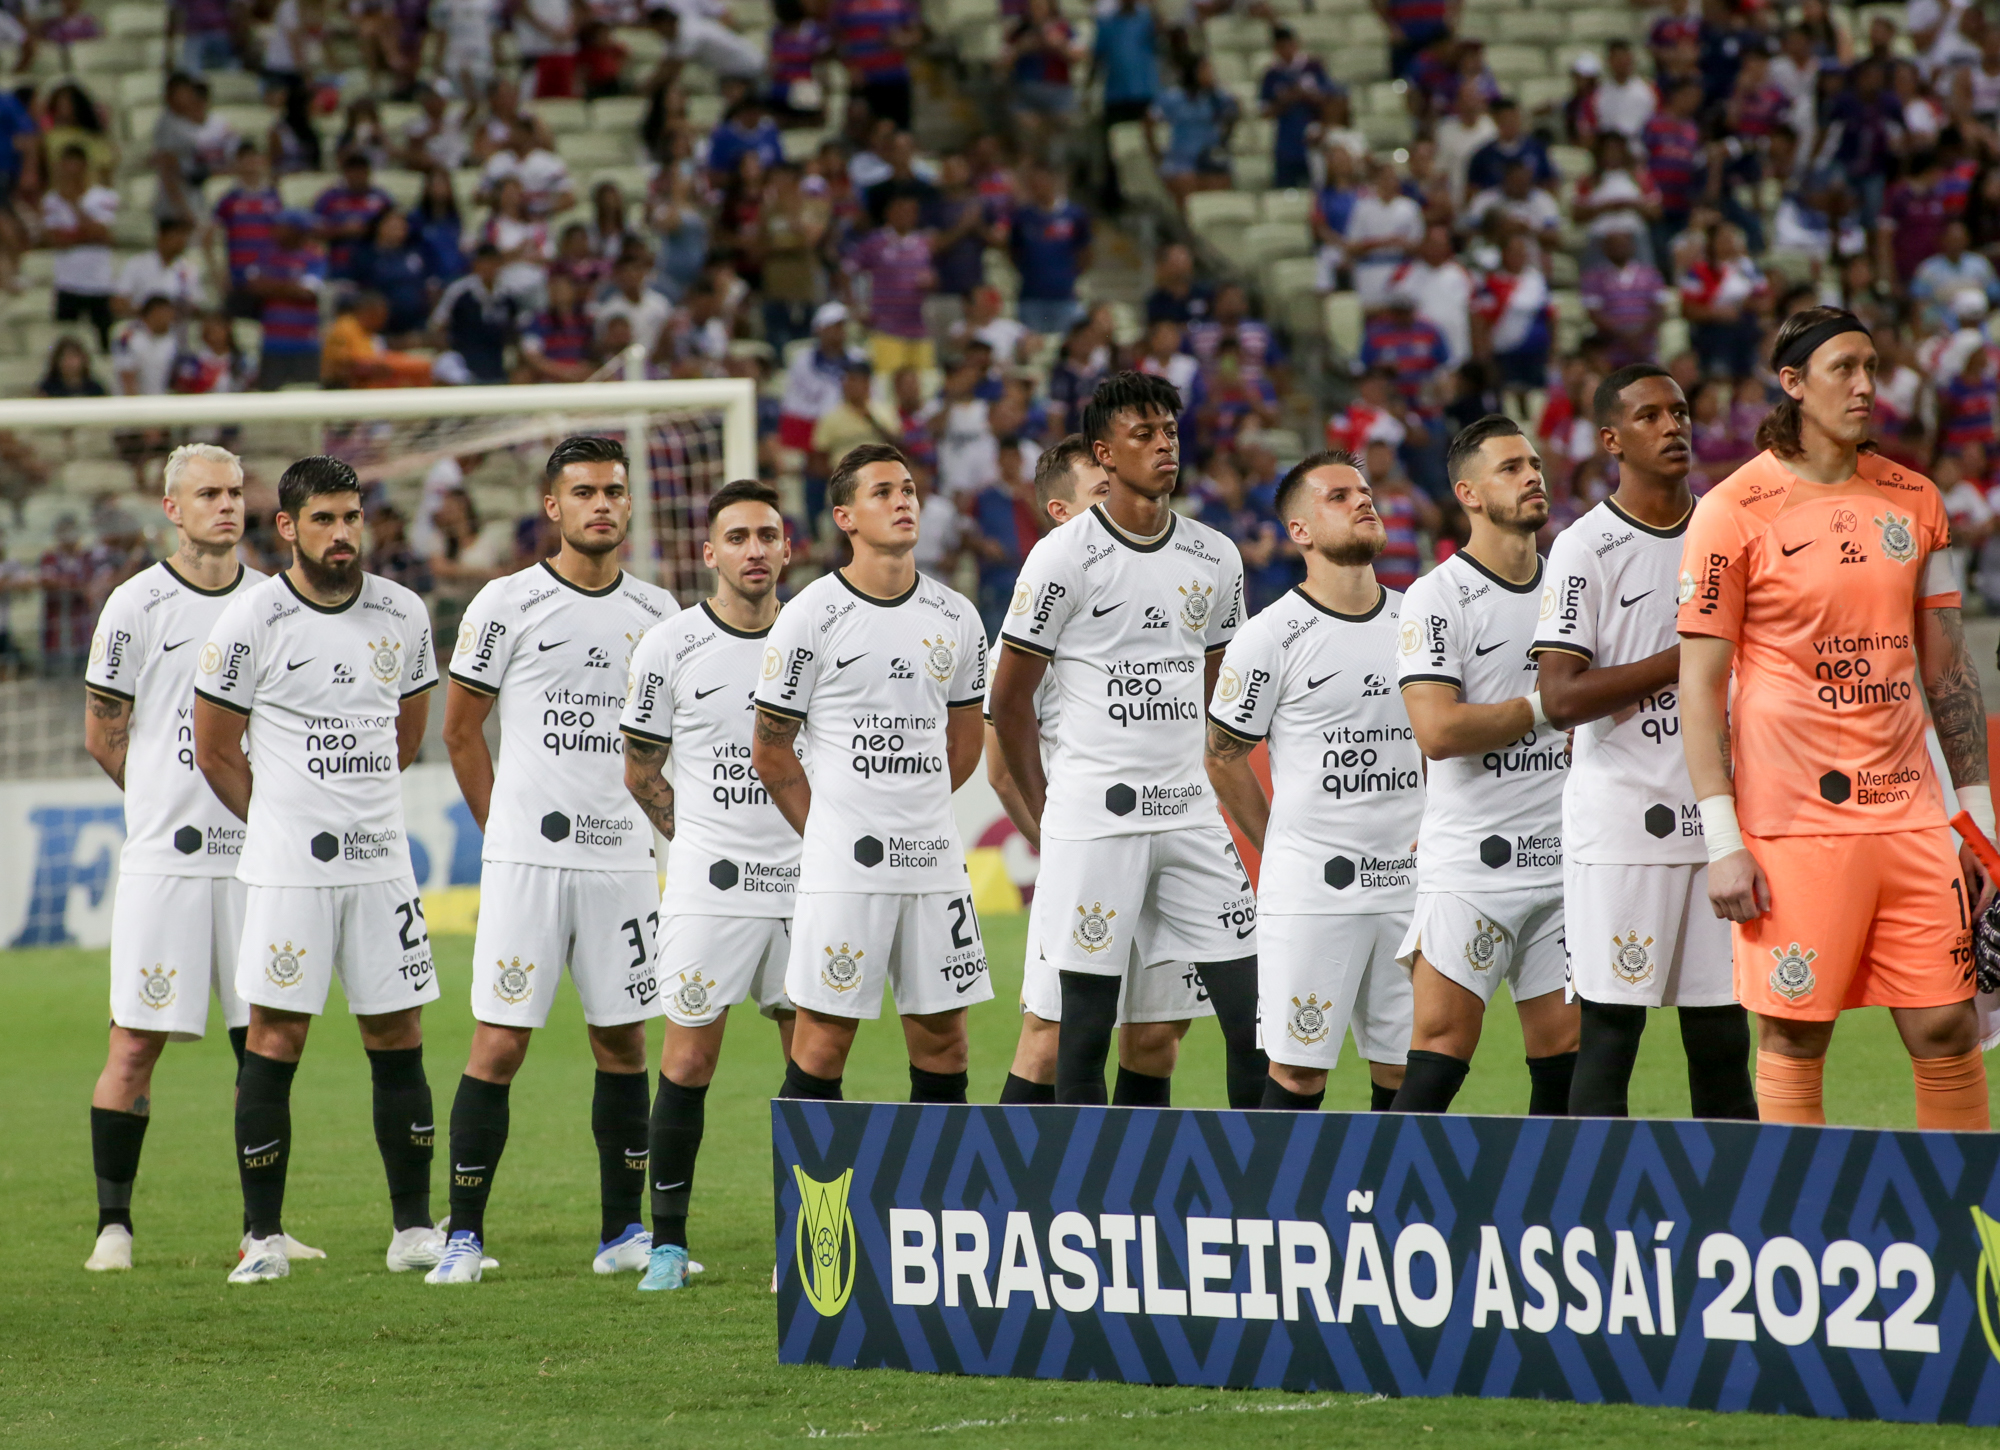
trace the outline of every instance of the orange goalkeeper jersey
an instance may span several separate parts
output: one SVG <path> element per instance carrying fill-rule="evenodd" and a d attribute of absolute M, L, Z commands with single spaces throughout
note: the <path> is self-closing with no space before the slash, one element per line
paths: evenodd
<path fill-rule="evenodd" d="M 1915 647 L 1917 611 L 1960 604 L 1947 547 L 1949 522 L 1931 480 L 1872 454 L 1861 454 L 1855 479 L 1844 493 L 1802 481 L 1767 450 L 1700 499 L 1686 533 L 1680 582 L 1679 633 L 1727 638 L 1736 645 L 1730 722 L 1734 783 L 1739 822 L 1750 836 L 1837 835 L 1900 831 L 1943 825 L 1945 799 L 1926 746 L 1926 715 Z"/>

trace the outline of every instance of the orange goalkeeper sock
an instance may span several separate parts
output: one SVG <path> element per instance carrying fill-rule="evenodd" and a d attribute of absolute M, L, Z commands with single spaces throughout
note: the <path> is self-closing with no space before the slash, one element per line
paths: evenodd
<path fill-rule="evenodd" d="M 1965 1131 L 1988 1131 L 1990 1124 L 1987 1078 L 1982 1051 L 1977 1048 L 1957 1056 L 1912 1060 L 1916 1103 L 1917 1128 Z"/>
<path fill-rule="evenodd" d="M 1760 1050 L 1757 1055 L 1756 1082 L 1759 1120 L 1769 1123 L 1825 1125 L 1822 1092 L 1824 1058 L 1797 1058 Z"/>

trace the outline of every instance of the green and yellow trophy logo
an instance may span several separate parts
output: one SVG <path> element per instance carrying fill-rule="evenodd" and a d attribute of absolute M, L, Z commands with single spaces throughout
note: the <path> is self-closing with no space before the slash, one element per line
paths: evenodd
<path fill-rule="evenodd" d="M 2000 1361 L 2000 1326 L 1995 1323 L 2000 1317 L 2000 1222 L 1975 1205 L 1970 1211 L 1981 1248 L 1981 1259 L 1975 1278 L 1975 1297 L 1981 1324 L 1990 1352 Z"/>
<path fill-rule="evenodd" d="M 835 1317 L 846 1307 L 853 1287 L 857 1256 L 854 1225 L 847 1205 L 853 1170 L 847 1170 L 829 1184 L 808 1177 L 797 1164 L 793 1171 L 801 1198 L 796 1227 L 796 1260 L 806 1298 L 821 1317 Z"/>

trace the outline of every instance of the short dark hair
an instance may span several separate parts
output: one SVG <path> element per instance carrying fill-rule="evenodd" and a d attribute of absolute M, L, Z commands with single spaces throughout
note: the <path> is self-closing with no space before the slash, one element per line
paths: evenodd
<path fill-rule="evenodd" d="M 1600 382 L 1593 397 L 1593 416 L 1598 427 L 1613 427 L 1623 411 L 1622 392 L 1644 379 L 1659 377 L 1673 378 L 1668 370 L 1655 364 L 1642 362 L 1628 365 L 1611 373 Z"/>
<path fill-rule="evenodd" d="M 724 509 L 739 503 L 759 503 L 768 505 L 782 516 L 780 496 L 776 488 L 758 479 L 745 478 L 730 481 L 715 491 L 708 501 L 708 522 L 712 533 Z"/>
<path fill-rule="evenodd" d="M 1051 501 L 1059 497 L 1073 499 L 1076 484 L 1075 473 L 1078 464 L 1094 462 L 1094 454 L 1090 440 L 1080 433 L 1072 433 L 1046 449 L 1037 461 L 1034 483 L 1037 508 L 1045 514 Z"/>
<path fill-rule="evenodd" d="M 1446 455 L 1447 483 L 1457 483 L 1466 462 L 1477 454 L 1485 442 L 1492 438 L 1525 436 L 1519 425 L 1511 417 L 1496 413 L 1483 416 L 1460 430 L 1451 440 Z"/>
<path fill-rule="evenodd" d="M 1353 469 L 1366 481 L 1366 471 L 1361 459 L 1345 448 L 1329 448 L 1308 455 L 1285 474 L 1278 486 L 1273 499 L 1273 510 L 1281 524 L 1289 520 L 1295 505 L 1309 475 L 1318 469 L 1329 466 L 1343 466 Z"/>
<path fill-rule="evenodd" d="M 829 507 L 852 505 L 857 486 L 859 472 L 865 467 L 879 463 L 894 463 L 909 467 L 908 459 L 900 448 L 886 443 L 864 443 L 852 448 L 841 458 L 828 479 L 826 496 Z"/>
<path fill-rule="evenodd" d="M 579 434 L 565 438 L 550 453 L 543 472 L 544 488 L 552 487 L 567 467 L 576 464 L 612 463 L 629 466 L 629 458 L 622 442 L 612 437 L 589 434 Z"/>
<path fill-rule="evenodd" d="M 354 469 L 344 461 L 328 455 L 315 455 L 297 460 L 282 473 L 278 486 L 279 511 L 296 519 L 306 502 L 313 497 L 345 493 L 361 493 L 361 484 Z"/>
<path fill-rule="evenodd" d="M 1177 418 L 1183 407 L 1179 391 L 1164 379 L 1130 370 L 1111 375 L 1099 383 L 1084 411 L 1081 426 L 1082 435 L 1094 442 L 1108 439 L 1111 425 L 1116 415 L 1126 412 L 1151 413 L 1160 411 Z"/>

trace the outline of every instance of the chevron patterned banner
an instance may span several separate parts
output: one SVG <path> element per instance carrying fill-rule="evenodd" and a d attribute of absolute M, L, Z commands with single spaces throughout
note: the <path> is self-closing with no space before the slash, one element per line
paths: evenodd
<path fill-rule="evenodd" d="M 1927 1422 L 2000 1424 L 2000 1137 L 1719 1123 L 774 1101 L 773 1118 L 780 1361 L 968 1374 L 1417 1395 L 1524 1397 Z"/>

